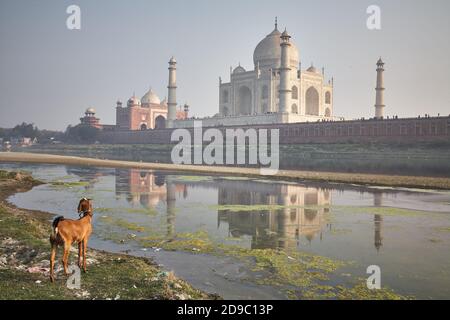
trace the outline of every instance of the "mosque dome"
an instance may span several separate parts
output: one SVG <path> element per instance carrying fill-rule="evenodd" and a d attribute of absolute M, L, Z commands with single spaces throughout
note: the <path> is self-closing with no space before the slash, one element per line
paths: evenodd
<path fill-rule="evenodd" d="M 96 112 L 94 108 L 90 107 L 91 108 L 86 109 L 85 113 L 88 114 L 95 114 Z"/>
<path fill-rule="evenodd" d="M 282 33 L 277 29 L 276 25 L 274 30 L 262 40 L 259 43 L 254 50 L 253 59 L 255 67 L 259 64 L 260 69 L 278 68 L 280 67 L 281 57 L 281 48 L 280 46 Z M 299 60 L 299 51 L 295 45 L 291 40 L 290 53 L 290 68 L 298 68 Z"/>
<path fill-rule="evenodd" d="M 135 105 L 139 106 L 141 105 L 141 101 L 136 96 L 132 96 L 127 102 L 127 106 L 135 106 Z"/>
<path fill-rule="evenodd" d="M 161 103 L 160 99 L 152 89 L 150 88 L 148 92 L 142 97 L 141 102 L 143 104 L 159 104 Z"/>

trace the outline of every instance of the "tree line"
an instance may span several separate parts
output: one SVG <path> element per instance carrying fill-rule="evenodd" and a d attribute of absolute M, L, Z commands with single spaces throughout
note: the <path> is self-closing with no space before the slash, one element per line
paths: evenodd
<path fill-rule="evenodd" d="M 55 141 L 70 143 L 95 143 L 98 139 L 99 129 L 89 126 L 78 124 L 80 125 L 73 126 L 69 125 L 65 131 L 41 130 L 32 123 L 22 122 L 24 123 L 19 124 L 12 128 L 0 128 L 0 136 L 5 142 L 14 138 L 37 138 L 39 143 L 51 143 Z"/>

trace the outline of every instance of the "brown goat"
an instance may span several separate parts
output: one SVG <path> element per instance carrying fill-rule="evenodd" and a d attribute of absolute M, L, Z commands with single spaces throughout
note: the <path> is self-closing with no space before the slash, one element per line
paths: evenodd
<path fill-rule="evenodd" d="M 78 266 L 86 272 L 86 251 L 89 238 L 92 232 L 92 225 L 93 207 L 92 200 L 84 198 L 80 200 L 77 211 L 81 217 L 77 220 L 66 219 L 61 216 L 56 217 L 53 222 L 53 233 L 50 237 L 51 248 L 50 269 L 50 278 L 53 283 L 54 279 L 54 265 L 57 248 L 60 244 L 64 246 L 63 264 L 64 268 L 64 273 L 68 276 L 68 260 L 70 249 L 73 242 L 78 243 Z"/>

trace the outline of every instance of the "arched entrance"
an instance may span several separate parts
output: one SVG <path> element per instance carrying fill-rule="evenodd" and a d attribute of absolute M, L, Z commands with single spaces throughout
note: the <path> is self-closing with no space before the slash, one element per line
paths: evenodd
<path fill-rule="evenodd" d="M 298 88 L 295 86 L 293 86 L 292 89 L 292 91 L 291 95 L 293 100 L 298 100 Z"/>
<path fill-rule="evenodd" d="M 155 118 L 155 129 L 164 129 L 166 124 L 166 119 L 161 115 L 160 115 Z"/>
<path fill-rule="evenodd" d="M 317 91 L 314 87 L 310 87 L 306 92 L 306 94 L 305 98 L 306 104 L 305 113 L 308 115 L 319 115 L 319 95 Z"/>
<path fill-rule="evenodd" d="M 327 104 L 331 104 L 331 95 L 329 91 L 327 91 L 325 95 L 325 103 Z"/>
<path fill-rule="evenodd" d="M 251 114 L 252 106 L 252 96 L 251 92 L 249 88 L 245 86 L 242 86 L 239 90 L 239 110 L 238 114 L 243 115 L 249 115 Z"/>
<path fill-rule="evenodd" d="M 144 122 L 142 125 L 141 123 L 140 130 L 147 130 L 147 126 Z"/>

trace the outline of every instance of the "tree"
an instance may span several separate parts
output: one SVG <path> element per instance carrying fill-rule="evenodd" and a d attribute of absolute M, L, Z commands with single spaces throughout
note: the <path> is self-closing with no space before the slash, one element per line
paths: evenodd
<path fill-rule="evenodd" d="M 98 139 L 99 133 L 99 129 L 98 129 L 94 127 L 80 124 L 73 127 L 69 125 L 66 130 L 66 140 L 71 142 L 82 143 L 93 143 L 97 141 Z"/>
<path fill-rule="evenodd" d="M 34 124 L 28 124 L 24 122 L 22 124 L 18 125 L 17 125 L 12 129 L 11 136 L 16 137 L 24 137 L 35 138 L 39 135 L 39 131 L 37 127 L 34 126 Z"/>

